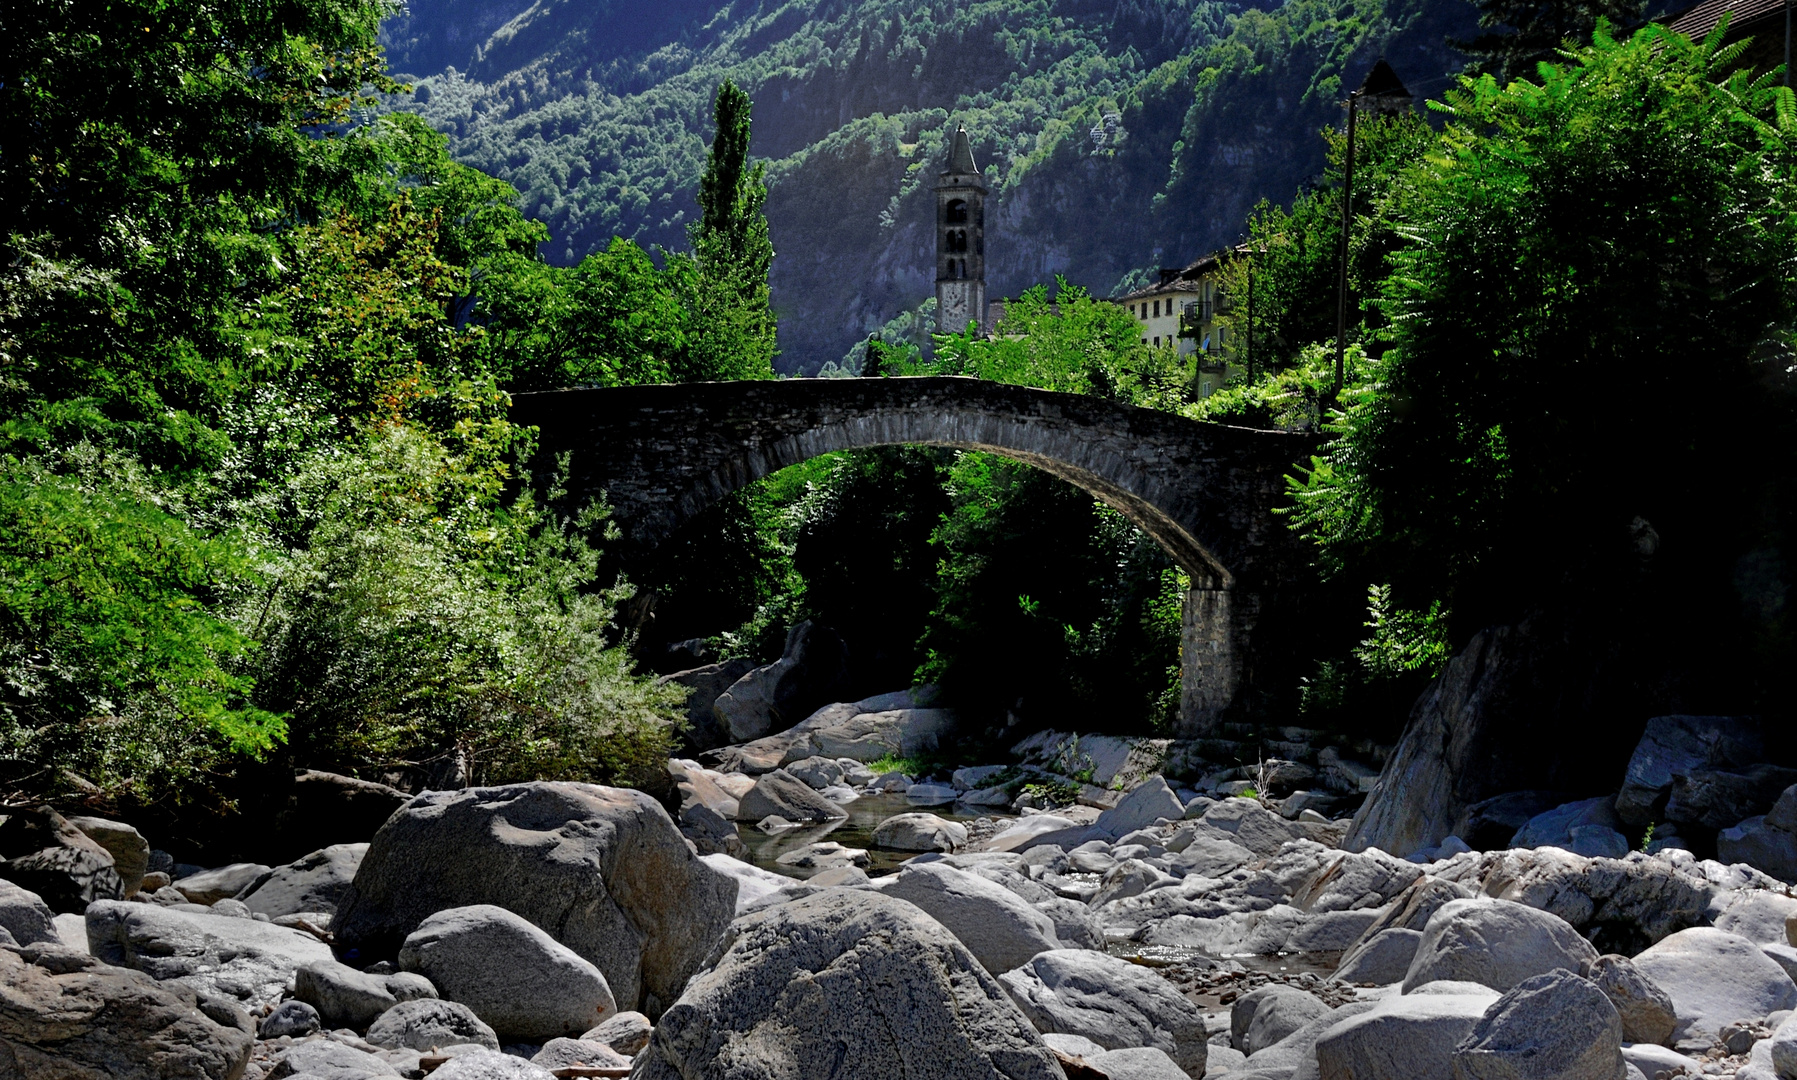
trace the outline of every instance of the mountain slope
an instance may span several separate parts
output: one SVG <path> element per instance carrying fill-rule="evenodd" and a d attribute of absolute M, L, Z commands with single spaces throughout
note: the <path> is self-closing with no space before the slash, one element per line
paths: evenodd
<path fill-rule="evenodd" d="M 921 6 L 896 0 L 671 1 L 655 6 L 547 0 L 513 10 L 489 0 L 423 0 L 384 28 L 394 66 L 419 80 L 413 107 L 450 135 L 455 156 L 517 185 L 526 211 L 550 224 L 549 258 L 570 263 L 618 236 L 681 248 L 706 144 L 709 97 L 720 80 L 731 77 L 756 99 L 754 153 L 770 160 L 769 220 L 777 254 L 773 274 L 784 370 L 811 371 L 932 292 L 932 183 L 954 123 L 966 124 L 993 191 L 988 232 L 990 295 L 1012 295 L 1055 274 L 1104 293 L 1135 267 L 1184 262 L 1238 237 L 1246 211 L 1262 196 L 1285 201 L 1322 165 L 1317 128 L 1339 119 L 1344 69 L 1351 83 L 1381 54 L 1421 93 L 1438 92 L 1459 62 L 1442 37 L 1469 31 L 1473 9 L 1462 0 L 1296 0 L 1264 12 L 1214 0 L 994 0 Z"/>

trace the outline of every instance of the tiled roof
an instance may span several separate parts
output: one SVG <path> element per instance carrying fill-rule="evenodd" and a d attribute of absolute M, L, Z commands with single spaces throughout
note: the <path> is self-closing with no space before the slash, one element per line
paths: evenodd
<path fill-rule="evenodd" d="M 1246 244 L 1210 253 L 1179 270 L 1177 274 L 1117 297 L 1110 298 L 1115 302 L 1122 302 L 1172 293 L 1196 291 L 1197 280 L 1218 268 L 1225 259 L 1246 251 Z"/>
<path fill-rule="evenodd" d="M 1679 13 L 1668 21 L 1669 28 L 1694 39 L 1701 39 L 1713 30 L 1725 12 L 1730 13 L 1730 37 L 1738 36 L 1743 29 L 1775 15 L 1781 19 L 1786 0 L 1701 0 L 1701 2 Z"/>

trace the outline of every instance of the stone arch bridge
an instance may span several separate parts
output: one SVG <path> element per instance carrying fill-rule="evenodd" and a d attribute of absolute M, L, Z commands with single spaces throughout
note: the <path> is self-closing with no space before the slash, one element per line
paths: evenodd
<path fill-rule="evenodd" d="M 629 553 L 645 553 L 719 498 L 777 470 L 829 452 L 882 445 L 921 444 L 987 451 L 1036 466 L 1093 494 L 1154 537 L 1193 580 L 1183 608 L 1181 734 L 1201 735 L 1257 687 L 1268 688 L 1292 675 L 1283 652 L 1299 617 L 1307 561 L 1282 520 L 1272 512 L 1284 489 L 1283 476 L 1315 450 L 1314 437 L 1209 424 L 1089 397 L 966 378 L 931 377 L 728 382 L 574 390 L 518 395 L 510 412 L 514 421 L 538 427 L 543 452 L 569 455 L 571 496 L 607 495 Z"/>

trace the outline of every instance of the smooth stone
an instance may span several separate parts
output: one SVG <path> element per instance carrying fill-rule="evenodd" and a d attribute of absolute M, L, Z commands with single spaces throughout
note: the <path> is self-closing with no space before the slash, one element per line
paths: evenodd
<path fill-rule="evenodd" d="M 1037 954 L 1060 947 L 1052 920 L 1010 891 L 975 874 L 938 863 L 920 863 L 912 861 L 897 874 L 874 882 L 875 889 L 909 902 L 945 926 L 975 956 L 988 972 L 1002 973 L 1019 966 Z"/>
<path fill-rule="evenodd" d="M 896 815 L 883 820 L 873 831 L 873 843 L 878 847 L 891 850 L 922 852 L 927 851 L 947 852 L 956 850 L 966 844 L 968 834 L 965 826 L 933 814 L 917 812 Z"/>
<path fill-rule="evenodd" d="M 368 849 L 367 843 L 333 845 L 311 853 L 292 863 L 275 868 L 252 885 L 240 898 L 249 910 L 276 917 L 307 912 L 336 912 L 348 892 L 356 872 Z"/>
<path fill-rule="evenodd" d="M 1331 1026 L 1318 1037 L 1314 1052 L 1322 1080 L 1444 1080 L 1455 1075 L 1453 1064 L 1456 1047 L 1469 1035 L 1499 996 L 1494 992 L 1393 995 L 1377 1002 L 1372 1009 Z"/>
<path fill-rule="evenodd" d="M 1201 1077 L 1207 1065 L 1203 1018 L 1195 1005 L 1155 972 L 1104 953 L 1088 950 L 1052 950 L 1035 955 L 1025 965 L 1001 975 L 999 980 L 1038 1031 L 1081 1036 L 1106 1049 L 1154 1047 L 1168 1054 L 1179 1067 Z"/>
<path fill-rule="evenodd" d="M 1621 1051 L 1622 1024 L 1608 997 L 1598 987 L 1569 971 L 1561 970 L 1523 980 L 1492 1004 L 1452 1056 L 1452 1075 L 1458 1080 L 1626 1080 L 1626 1063 Z"/>
<path fill-rule="evenodd" d="M 1761 1018 L 1777 1010 L 1797 1008 L 1797 986 L 1784 970 L 1745 938 L 1709 927 L 1694 927 L 1671 935 L 1634 957 L 1634 966 L 1669 996 L 1677 1016 L 1676 1038 L 1713 1037 L 1722 1026 L 1740 1019 Z"/>
<path fill-rule="evenodd" d="M 369 1027 L 366 1038 L 369 1043 L 390 1049 L 405 1048 L 422 1051 L 455 1044 L 472 1043 L 496 1051 L 500 1045 L 494 1030 L 479 1019 L 467 1006 L 451 1001 L 431 999 L 418 999 L 398 1003 L 384 1013 Z"/>
<path fill-rule="evenodd" d="M 203 909 L 189 913 L 139 902 L 99 901 L 89 906 L 85 919 L 87 936 L 95 955 L 110 964 L 142 971 L 160 981 L 180 981 L 201 992 L 215 994 L 255 1009 L 281 1001 L 297 970 L 311 963 L 333 961 L 331 947 L 302 931 L 253 920 L 214 915 Z"/>
<path fill-rule="evenodd" d="M 233 897 L 269 872 L 272 867 L 257 863 L 234 863 L 225 866 L 206 870 L 175 880 L 173 887 L 194 904 L 210 905 L 219 900 Z"/>
<path fill-rule="evenodd" d="M 1444 979 L 1475 982 L 1504 993 L 1525 979 L 1560 968 L 1578 971 L 1598 957 L 1597 951 L 1575 929 L 1557 916 L 1519 903 L 1499 900 L 1470 899 L 1447 902 L 1430 917 L 1403 985 L 1406 991 L 1424 983 Z"/>

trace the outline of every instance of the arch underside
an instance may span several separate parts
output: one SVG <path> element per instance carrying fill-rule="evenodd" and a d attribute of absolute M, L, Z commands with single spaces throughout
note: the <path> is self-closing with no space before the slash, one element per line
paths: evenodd
<path fill-rule="evenodd" d="M 1199 588 L 1228 588 L 1234 580 L 1230 570 L 1181 522 L 1152 500 L 1156 483 L 1125 444 L 1128 436 L 1076 438 L 1028 422 L 977 411 L 925 415 L 906 411 L 870 414 L 768 441 L 727 459 L 690 486 L 666 509 L 655 531 L 662 538 L 712 504 L 736 490 L 784 468 L 828 453 L 887 445 L 925 445 L 986 452 L 1028 464 L 1075 485 L 1111 507 L 1156 540 Z"/>

